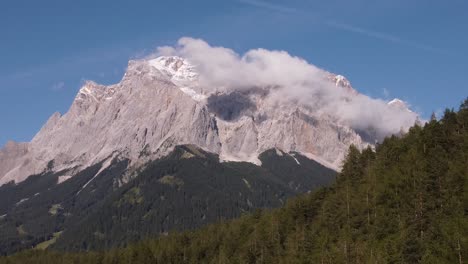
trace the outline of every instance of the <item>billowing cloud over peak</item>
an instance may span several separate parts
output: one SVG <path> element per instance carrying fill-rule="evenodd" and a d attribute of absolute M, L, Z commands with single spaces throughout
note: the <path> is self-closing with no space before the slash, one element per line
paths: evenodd
<path fill-rule="evenodd" d="M 180 39 L 175 47 L 159 47 L 156 55 L 183 57 L 192 63 L 198 73 L 200 85 L 207 89 L 224 89 L 228 91 L 245 90 L 254 87 L 270 88 L 271 96 L 275 96 L 279 100 L 292 100 L 299 103 L 336 118 L 340 122 L 360 131 L 371 130 L 379 141 L 388 135 L 397 133 L 412 126 L 417 118 L 417 114 L 411 111 L 391 106 L 385 100 L 375 99 L 359 93 L 351 87 L 350 83 L 344 76 L 331 74 L 300 58 L 284 51 L 260 49 L 252 49 L 243 54 L 239 54 L 228 48 L 212 46 L 203 40 L 184 37 Z"/>
<path fill-rule="evenodd" d="M 219 155 L 222 160 L 259 162 L 258 155 L 267 149 L 276 148 L 286 153 L 292 151 L 301 153 L 335 169 L 339 169 L 341 163 L 350 144 L 363 148 L 391 134 L 397 134 L 413 125 L 417 119 L 417 114 L 399 106 L 403 104 L 398 101 L 387 102 L 358 93 L 344 76 L 330 73 L 284 51 L 255 49 L 239 54 L 228 48 L 212 46 L 202 40 L 183 37 L 174 47 L 160 47 L 156 53 L 144 59 L 130 61 L 126 73 L 118 84 L 106 86 L 88 81 L 80 89 L 69 111 L 63 115 L 54 114 L 31 141 L 22 145 L 10 145 L 0 152 L 0 184 L 13 180 L 17 182 L 24 180 L 30 175 L 44 171 L 53 159 L 54 170 L 71 170 L 70 176 L 81 168 L 118 158 L 128 159 L 135 168 L 146 159 L 156 159 L 169 153 L 176 145 L 193 144 Z"/>

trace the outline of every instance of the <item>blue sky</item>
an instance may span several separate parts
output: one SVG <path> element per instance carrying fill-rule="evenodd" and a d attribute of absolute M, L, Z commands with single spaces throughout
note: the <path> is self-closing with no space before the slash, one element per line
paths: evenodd
<path fill-rule="evenodd" d="M 89 79 L 105 84 L 117 83 L 124 73 L 128 60 L 141 57 L 154 51 L 157 46 L 174 45 L 181 36 L 201 38 L 213 45 L 225 46 L 241 53 L 253 48 L 260 48 L 284 50 L 322 68 L 346 76 L 357 90 L 370 96 L 391 99 L 397 96 L 407 101 L 425 117 L 446 107 L 457 107 L 468 94 L 467 73 L 468 67 L 468 1 L 460 0 L 439 1 L 427 0 L 335 0 L 323 1 L 301 0 L 233 0 L 127 1 L 15 0 L 4 0 L 0 6 L 0 146 L 8 140 L 29 141 L 54 111 L 66 112 L 83 81 Z"/>

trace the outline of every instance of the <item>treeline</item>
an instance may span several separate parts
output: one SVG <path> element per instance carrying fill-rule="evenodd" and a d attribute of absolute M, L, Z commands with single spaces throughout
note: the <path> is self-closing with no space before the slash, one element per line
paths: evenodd
<path fill-rule="evenodd" d="M 186 230 L 193 230 L 223 220 L 236 218 L 257 208 L 278 208 L 289 198 L 315 189 L 321 186 L 328 186 L 335 180 L 336 172 L 297 153 L 290 155 L 280 155 L 273 149 L 266 151 L 259 156 L 263 166 L 259 166 L 245 162 L 220 162 L 218 156 L 204 151 L 193 146 L 186 145 L 176 147 L 168 156 L 147 163 L 124 184 L 122 179 L 123 175 L 128 175 L 128 160 L 114 160 L 109 167 L 101 171 L 98 177 L 94 177 L 103 164 L 97 164 L 82 170 L 75 176 L 63 183 L 57 185 L 58 176 L 67 175 L 67 171 L 57 172 L 49 172 L 32 176 L 20 183 L 0 186 L 0 256 L 13 254 L 22 250 L 47 246 L 48 250 L 69 251 L 102 251 L 114 248 L 120 248 L 149 237 L 154 237 L 162 233 Z"/>
<path fill-rule="evenodd" d="M 341 172 L 333 185 L 291 200 L 283 208 L 267 211 L 259 211 L 232 221 L 209 226 L 197 231 L 172 234 L 141 242 L 125 248 L 102 252 L 64 253 L 49 251 L 27 251 L 0 259 L 0 263 L 197 263 L 441 263 L 466 263 L 468 258 L 468 196 L 466 192 L 468 185 L 468 98 L 457 111 L 447 110 L 439 121 L 433 119 L 423 126 L 416 125 L 404 136 L 387 138 L 373 150 L 369 148 L 361 151 L 351 146 Z"/>

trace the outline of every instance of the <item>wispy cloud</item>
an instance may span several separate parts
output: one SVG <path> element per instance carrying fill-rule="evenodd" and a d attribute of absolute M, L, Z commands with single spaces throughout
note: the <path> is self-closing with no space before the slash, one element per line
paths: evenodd
<path fill-rule="evenodd" d="M 298 12 L 298 10 L 294 8 L 283 6 L 264 1 L 256 0 L 237 0 L 240 2 L 249 5 L 261 8 L 269 9 L 270 10 L 285 13 L 294 13 Z"/>
<path fill-rule="evenodd" d="M 326 26 L 336 29 L 380 40 L 410 47 L 425 51 L 437 53 L 442 54 L 450 54 L 445 50 L 437 48 L 421 43 L 416 42 L 383 32 L 368 29 L 349 24 L 331 20 L 322 20 L 321 22 Z M 238 2 L 242 3 L 259 8 L 262 8 L 276 12 L 286 13 L 307 14 L 303 11 L 297 8 L 296 8 L 275 4 L 269 2 L 258 0 L 238 0 Z M 308 17 L 312 14 L 307 13 Z"/>
<path fill-rule="evenodd" d="M 448 54 L 445 50 L 440 49 L 427 45 L 408 40 L 389 34 L 368 29 L 334 21 L 326 21 L 325 23 L 326 25 L 337 29 L 362 35 L 369 37 L 398 44 L 406 45 L 418 49 L 438 53 L 443 53 Z"/>
<path fill-rule="evenodd" d="M 390 92 L 387 88 L 383 88 L 382 93 L 385 99 L 388 99 L 390 95 Z"/>
<path fill-rule="evenodd" d="M 59 82 L 54 84 L 53 84 L 51 88 L 52 91 L 60 91 L 64 89 L 65 85 L 66 84 L 62 81 Z"/>
<path fill-rule="evenodd" d="M 57 60 L 44 64 L 38 64 L 33 67 L 23 69 L 10 73 L 0 73 L 0 88 L 3 81 L 14 81 L 37 78 L 38 76 L 42 77 L 52 74 L 55 76 L 59 73 L 64 72 L 71 72 L 76 67 L 82 67 L 106 61 L 114 60 L 120 58 L 137 57 L 129 55 L 135 52 L 127 47 L 114 47 L 109 49 L 103 48 L 90 53 L 80 53 L 65 57 L 59 58 Z M 49 88 L 53 90 L 57 88 L 60 83 L 57 83 L 52 86 L 57 86 L 56 88 Z"/>

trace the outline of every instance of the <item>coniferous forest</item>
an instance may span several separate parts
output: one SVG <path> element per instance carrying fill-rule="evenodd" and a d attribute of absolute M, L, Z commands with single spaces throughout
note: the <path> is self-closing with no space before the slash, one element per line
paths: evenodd
<path fill-rule="evenodd" d="M 463 103 L 458 111 L 447 110 L 439 120 L 433 118 L 424 125 L 415 125 L 405 135 L 389 137 L 376 146 L 375 150 L 369 148 L 361 151 L 351 145 L 341 172 L 332 185 L 290 200 L 280 209 L 260 210 L 233 220 L 212 225 L 193 231 L 173 233 L 133 244 L 127 247 L 100 252 L 66 252 L 47 250 L 27 250 L 8 257 L 0 258 L 0 263 L 202 263 L 422 263 L 468 263 L 468 257 L 468 156 L 468 98 Z"/>

